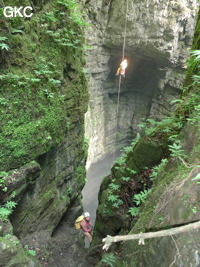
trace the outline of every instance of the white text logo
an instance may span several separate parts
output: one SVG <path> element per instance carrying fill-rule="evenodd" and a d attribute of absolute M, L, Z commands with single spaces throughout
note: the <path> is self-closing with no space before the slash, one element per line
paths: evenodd
<path fill-rule="evenodd" d="M 5 17 L 18 17 L 16 16 L 23 17 L 30 17 L 34 14 L 32 13 L 30 13 L 30 9 L 32 12 L 33 8 L 31 6 L 23 7 L 22 6 L 18 8 L 19 7 L 12 7 L 8 6 L 4 8 L 3 12 Z M 27 15 L 27 11 L 28 9 L 28 13 Z"/>

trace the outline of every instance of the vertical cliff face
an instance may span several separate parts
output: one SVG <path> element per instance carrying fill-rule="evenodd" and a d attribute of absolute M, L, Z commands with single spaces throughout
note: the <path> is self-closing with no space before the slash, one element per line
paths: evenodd
<path fill-rule="evenodd" d="M 100 243 L 105 236 L 110 235 L 115 236 L 112 244 L 107 252 L 97 250 L 95 255 L 102 254 L 104 259 L 119 267 L 130 266 L 134 267 L 143 266 L 199 266 L 200 259 L 199 248 L 200 244 L 199 235 L 199 226 L 188 229 L 184 228 L 194 222 L 199 222 L 199 205 L 200 197 L 199 176 L 199 149 L 200 141 L 199 124 L 200 118 L 198 109 L 200 96 L 199 89 L 200 85 L 199 80 L 200 76 L 199 63 L 199 43 L 200 15 L 199 11 L 191 50 L 194 50 L 190 58 L 184 82 L 184 91 L 178 99 L 176 108 L 170 115 L 159 122 L 151 124 L 151 134 L 147 134 L 141 138 L 136 138 L 132 146 L 126 147 L 122 155 L 111 169 L 111 173 L 102 182 L 99 195 L 99 203 L 91 251 Z M 175 227 L 183 226 L 180 234 L 175 233 Z M 116 243 L 122 236 L 127 234 L 127 239 L 123 238 L 123 242 Z M 157 231 L 165 230 L 163 236 L 158 237 Z M 106 238 L 104 249 L 108 247 L 110 238 Z M 148 233 L 152 234 L 144 236 L 146 242 L 139 233 Z M 102 260 L 96 266 L 103 266 Z M 130 239 L 130 235 L 134 235 L 134 239 Z"/>
<path fill-rule="evenodd" d="M 0 193 L 1 207 L 6 207 L 6 203 L 11 200 L 17 202 L 17 207 L 11 218 L 12 227 L 8 229 L 0 225 L 0 235 L 13 234 L 21 238 L 44 231 L 50 236 L 66 212 L 71 209 L 71 219 L 74 220 L 79 214 L 73 214 L 73 206 L 80 214 L 81 207 L 80 194 L 85 182 L 85 168 L 87 149 L 84 139 L 84 114 L 87 110 L 88 98 L 87 84 L 83 69 L 85 62 L 83 48 L 84 41 L 83 32 L 84 23 L 78 13 L 78 7 L 74 2 L 58 1 L 26 1 L 26 5 L 32 6 L 33 14 L 31 18 L 2 18 L 0 35 L 1 43 L 0 60 L 1 74 L 0 81 L 1 85 L 0 96 L 1 115 L 0 130 L 0 145 L 1 149 L 0 164 Z M 17 252 L 12 255 L 12 248 L 5 239 L 1 239 L 0 262 L 7 266 L 10 262 L 24 266 L 23 259 Z M 0 223 L 7 218 L 1 208 L 0 217 Z M 8 1 L 8 5 L 15 7 L 15 1 Z M 5 251 L 9 257 L 2 258 Z M 24 5 L 24 1 L 20 1 L 20 5 Z M 25 259 L 26 265 L 30 261 Z"/>
<path fill-rule="evenodd" d="M 128 143 L 136 134 L 140 129 L 136 126 L 145 118 L 152 117 L 159 120 L 165 115 L 169 114 L 173 107 L 170 103 L 179 93 L 183 82 L 186 64 L 196 21 L 196 17 L 198 2 L 189 0 L 181 1 L 147 1 L 128 0 L 128 3 L 120 0 L 112 1 L 91 1 L 86 5 L 87 11 L 87 19 L 91 23 L 86 33 L 86 38 L 91 47 L 88 51 L 87 60 L 87 68 L 89 75 L 89 82 L 90 98 L 89 107 L 86 117 L 86 135 L 90 140 L 88 166 L 92 163 L 103 157 L 106 153 L 112 152 Z M 122 78 L 121 86 L 120 103 L 116 129 L 117 95 L 119 84 L 119 78 L 115 75 L 122 58 L 124 38 L 125 36 L 125 56 L 128 60 L 128 66 L 125 78 Z M 125 30 L 125 22 L 127 18 L 126 33 Z M 115 145 L 116 131 L 117 133 L 117 141 Z M 127 14 L 126 11 L 126 5 L 128 5 Z"/>
<path fill-rule="evenodd" d="M 166 267 L 172 265 L 179 267 L 182 266 L 199 266 L 200 259 L 199 248 L 200 244 L 199 235 L 199 229 L 191 229 L 187 231 L 183 228 L 180 234 L 174 234 L 174 227 L 185 226 L 194 222 L 198 222 L 200 218 L 199 213 L 200 187 L 196 180 L 199 175 L 200 169 L 197 163 L 199 159 L 199 150 L 200 138 L 198 129 L 199 127 L 199 120 L 194 124 L 189 122 L 178 137 L 181 141 L 182 156 L 178 160 L 173 156 L 169 157 L 167 163 L 163 169 L 158 163 L 160 141 L 153 149 L 153 143 L 150 137 L 140 140 L 133 149 L 125 158 L 125 164 L 121 165 L 117 164 L 113 166 L 111 174 L 105 178 L 101 186 L 99 197 L 99 205 L 97 211 L 97 217 L 91 251 L 93 254 L 97 244 L 101 244 L 103 238 L 109 235 L 113 237 L 117 236 L 130 235 L 137 235 L 151 232 L 151 238 L 147 235 L 143 245 L 137 240 L 123 240 L 124 242 L 113 241 L 108 251 L 96 251 L 96 255 L 100 254 L 106 259 L 113 258 L 112 263 L 116 266 L 120 267 L 129 266 L 135 267 L 142 266 L 162 266 Z M 149 185 L 152 172 L 151 163 L 158 168 L 153 170 L 157 172 L 151 191 L 145 201 L 144 198 L 146 189 Z M 136 175 L 128 173 L 131 162 L 133 171 L 139 166 L 138 163 L 142 163 L 142 158 L 146 170 L 139 170 Z M 169 230 L 166 236 L 156 236 L 157 231 Z M 131 199 L 135 198 L 138 202 L 137 207 L 131 206 Z M 140 201 L 137 194 L 140 186 L 143 188 L 140 192 L 140 197 L 144 202 Z M 96 266 L 100 267 L 104 266 L 101 260 Z M 182 160 L 187 154 L 187 161 Z M 125 184 L 125 174 L 128 179 Z M 139 208 L 139 212 L 133 212 Z M 160 131 L 159 135 L 163 135 Z"/>

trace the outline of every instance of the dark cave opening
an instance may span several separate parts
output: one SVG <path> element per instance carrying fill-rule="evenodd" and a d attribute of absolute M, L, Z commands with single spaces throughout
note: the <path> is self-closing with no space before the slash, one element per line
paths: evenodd
<path fill-rule="evenodd" d="M 126 70 L 125 77 L 121 77 L 120 88 L 120 97 L 118 109 L 118 115 L 116 111 L 118 100 L 119 76 L 116 76 L 116 72 L 123 58 L 114 56 L 110 58 L 108 63 L 110 71 L 104 86 L 106 94 L 104 96 L 105 123 L 105 133 L 108 138 L 106 138 L 106 145 L 111 147 L 114 145 L 121 148 L 127 145 L 129 145 L 139 131 L 137 125 L 143 121 L 141 120 L 148 118 L 150 115 L 153 98 L 159 93 L 159 83 L 161 79 L 165 77 L 165 71 L 161 71 L 160 68 L 155 60 L 151 58 L 146 58 L 136 55 L 131 55 L 125 56 L 128 62 L 128 66 Z M 117 131 L 117 144 L 112 143 L 114 138 Z M 117 120 L 117 127 L 114 125 Z M 112 123 L 114 127 L 110 127 Z"/>
<path fill-rule="evenodd" d="M 124 58 L 126 58 L 128 62 L 128 66 L 126 70 L 126 73 L 125 78 L 122 78 L 122 87 L 123 91 L 129 91 L 137 93 L 145 94 L 151 96 L 153 95 L 155 91 L 158 87 L 158 83 L 160 78 L 164 77 L 163 73 L 159 68 L 158 64 L 156 63 L 154 59 L 146 58 L 135 56 L 127 56 Z M 115 84 L 116 78 L 116 72 L 121 62 L 121 58 L 117 57 L 112 57 L 114 58 L 111 58 L 108 64 L 110 68 L 110 72 L 108 76 L 107 81 L 111 82 L 112 80 Z"/>

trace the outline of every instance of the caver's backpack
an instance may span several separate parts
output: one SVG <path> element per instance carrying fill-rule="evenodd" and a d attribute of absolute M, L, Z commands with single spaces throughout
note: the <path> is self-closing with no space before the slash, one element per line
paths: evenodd
<path fill-rule="evenodd" d="M 82 215 L 78 217 L 75 222 L 75 227 L 76 229 L 80 229 L 81 228 L 80 223 L 81 222 L 84 220 L 84 216 Z"/>

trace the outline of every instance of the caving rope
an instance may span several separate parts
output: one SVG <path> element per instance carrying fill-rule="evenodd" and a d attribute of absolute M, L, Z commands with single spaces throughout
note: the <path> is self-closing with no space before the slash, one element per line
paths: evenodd
<path fill-rule="evenodd" d="M 119 75 L 118 91 L 117 104 L 116 115 L 115 132 L 115 140 L 114 145 L 113 160 L 114 162 L 115 155 L 115 151 L 117 135 L 117 130 L 118 118 L 119 106 L 120 98 L 121 82 L 121 75 Z M 126 42 L 126 36 L 127 20 L 128 4 L 128 0 L 126 2 L 126 8 L 125 19 L 124 36 L 123 44 L 122 55 L 122 62 L 124 59 L 125 48 Z"/>

